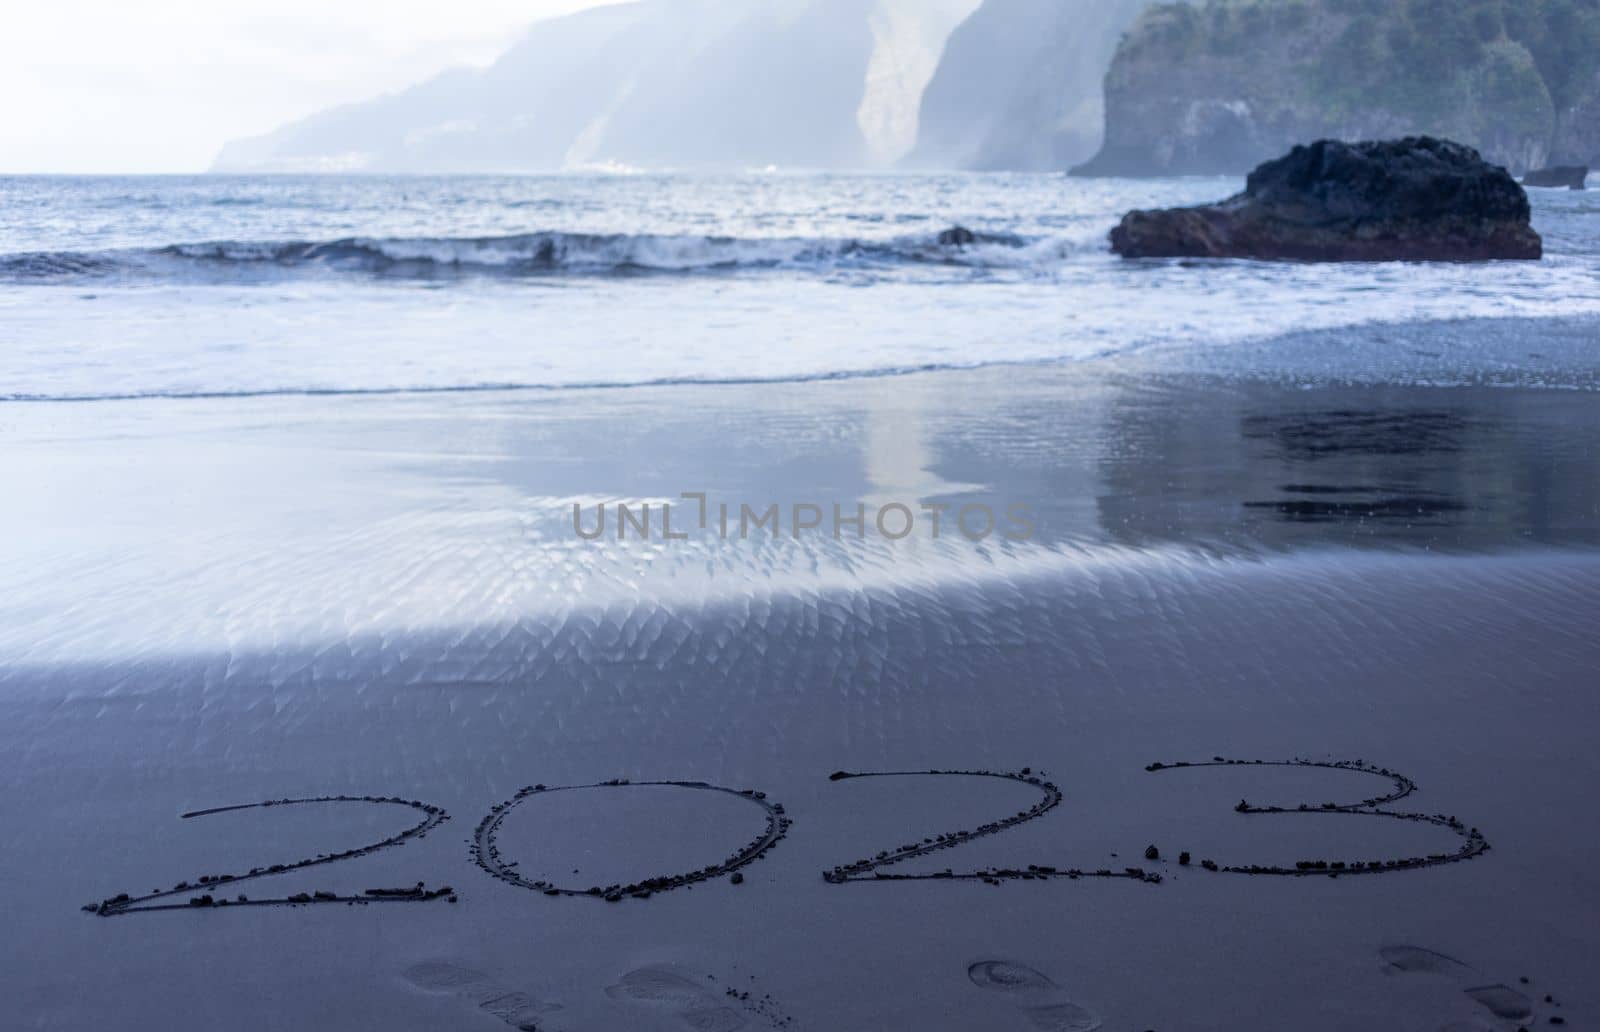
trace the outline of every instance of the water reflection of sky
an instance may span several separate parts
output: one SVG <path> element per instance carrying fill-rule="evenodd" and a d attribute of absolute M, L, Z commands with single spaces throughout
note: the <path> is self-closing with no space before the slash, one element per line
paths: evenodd
<path fill-rule="evenodd" d="M 8 509 L 0 555 L 0 651 L 10 658 L 347 641 L 357 634 L 545 621 L 587 606 L 687 602 L 835 588 L 1021 577 L 1067 564 L 1147 552 L 1245 557 L 1345 547 L 1464 553 L 1600 545 L 1600 399 L 1586 391 L 1299 384 L 1141 376 L 1082 368 L 988 370 L 828 383 L 523 394 L 18 406 L 8 409 L 7 481 L 31 486 Z M 986 506 L 999 517 L 1020 503 L 1036 531 L 1030 541 L 969 540 L 950 525 L 962 506 Z M 672 523 L 688 540 L 615 539 L 615 502 L 646 502 L 678 501 Z M 872 532 L 872 511 L 898 502 L 917 515 L 916 531 L 899 541 Z M 581 541 L 573 531 L 573 505 L 582 506 L 588 528 L 599 504 L 614 506 L 604 540 Z M 779 507 L 780 531 L 737 532 L 739 506 Z M 833 505 L 868 507 L 867 535 L 830 533 Z M 798 502 L 825 513 L 822 528 L 795 536 L 788 519 Z M 714 515 L 702 531 L 683 492 L 704 492 Z M 950 506 L 935 540 L 923 504 Z M 717 532 L 715 512 L 725 502 L 734 516 L 728 538 Z"/>

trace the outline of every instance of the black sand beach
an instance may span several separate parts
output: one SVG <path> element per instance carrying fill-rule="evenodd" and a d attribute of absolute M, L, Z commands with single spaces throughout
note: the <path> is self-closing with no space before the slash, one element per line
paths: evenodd
<path fill-rule="evenodd" d="M 1 846 L 11 929 L 0 989 L 35 1028 L 251 1026 L 374 1029 L 1211 1029 L 1386 1030 L 1587 1026 L 1600 1007 L 1590 971 L 1599 952 L 1593 672 L 1600 663 L 1600 411 L 1582 352 L 1593 326 L 1517 323 L 1345 332 L 1343 346 L 1411 367 L 1371 382 L 1316 367 L 1331 347 L 1282 338 L 1233 366 L 1158 372 L 1131 361 L 758 386 L 191 401 L 149 425 L 141 401 L 7 407 L 6 480 L 31 485 L 8 515 L 0 702 Z M 572 506 L 678 500 L 685 491 L 732 503 L 1026 505 L 1033 539 L 803 534 L 584 542 L 572 530 Z M 1432 375 L 1429 341 L 1463 351 L 1516 333 L 1547 341 L 1548 375 Z M 327 797 L 394 797 L 442 808 L 449 820 L 402 845 L 232 884 L 234 877 L 377 843 L 418 823 L 414 809 Z M 823 872 L 1020 817 L 994 832 L 876 869 L 927 878 L 826 880 Z M 86 913 L 80 907 L 183 883 L 181 911 Z M 496 829 L 500 881 L 473 866 L 474 827 L 522 793 Z M 419 882 L 454 895 L 358 906 L 347 899 Z M 1315 764 L 1360 761 L 1416 783 L 1392 803 L 1388 776 Z M 192 810 L 284 799 L 326 800 L 190 817 Z M 744 857 L 777 814 L 785 821 L 777 847 Z M 1489 848 L 1456 861 L 1471 829 Z"/>

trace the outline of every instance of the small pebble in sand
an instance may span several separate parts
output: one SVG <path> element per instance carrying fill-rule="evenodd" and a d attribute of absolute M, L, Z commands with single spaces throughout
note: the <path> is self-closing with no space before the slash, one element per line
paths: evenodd
<path fill-rule="evenodd" d="M 1153 844 L 1148 846 L 1144 852 L 1145 860 L 1154 861 L 1160 859 L 1160 850 Z"/>
<path fill-rule="evenodd" d="M 744 877 L 742 873 L 738 872 L 734 872 L 730 878 L 730 882 L 735 885 L 743 884 L 744 880 Z"/>

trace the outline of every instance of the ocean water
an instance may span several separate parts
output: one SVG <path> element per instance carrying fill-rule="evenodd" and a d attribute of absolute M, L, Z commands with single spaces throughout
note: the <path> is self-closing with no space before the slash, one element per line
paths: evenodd
<path fill-rule="evenodd" d="M 275 668 L 304 652 L 414 657 L 413 635 L 443 635 L 453 646 L 424 649 L 448 672 L 462 664 L 502 680 L 561 633 L 575 634 L 585 663 L 660 641 L 662 622 L 726 605 L 759 624 L 768 605 L 797 604 L 823 622 L 878 621 L 853 609 L 871 590 L 912 611 L 926 594 L 964 585 L 1005 612 L 1047 583 L 1097 596 L 1103 579 L 1160 583 L 1226 561 L 1354 549 L 1484 554 L 1600 545 L 1600 205 L 1585 194 L 1538 191 L 1533 204 L 1551 254 L 1541 263 L 1328 266 L 1239 262 L 1125 262 L 1108 253 L 1104 235 L 1125 208 L 1220 198 L 1240 185 L 1222 178 L 1143 182 L 1004 175 L 675 177 L 618 175 L 503 178 L 27 178 L 0 180 L 0 477 L 13 491 L 0 513 L 0 664 L 248 652 Z M 881 535 L 695 533 L 689 540 L 578 537 L 573 507 L 678 503 L 686 491 L 738 507 L 1027 506 L 1037 530 L 1028 540 Z M 966 246 L 939 241 L 956 224 L 979 235 Z"/>
<path fill-rule="evenodd" d="M 1320 266 L 1253 263 L 1123 262 L 1108 252 L 1105 234 L 1126 209 L 1214 200 L 1238 189 L 1237 179 L 1079 180 L 1047 175 L 590 175 L 507 177 L 33 177 L 0 179 L 0 398 L 65 399 L 361 392 L 810 379 L 1004 363 L 1066 363 L 1157 348 L 1205 349 L 1226 369 L 1230 346 L 1296 331 L 1460 318 L 1600 315 L 1600 203 L 1584 192 L 1534 191 L 1535 219 L 1550 254 L 1541 264 Z M 1473 354 L 1461 373 L 1516 366 L 1516 356 Z M 979 235 L 967 246 L 941 243 L 939 233 L 960 224 Z M 1323 364 L 1329 374 L 1366 368 L 1333 354 Z"/>

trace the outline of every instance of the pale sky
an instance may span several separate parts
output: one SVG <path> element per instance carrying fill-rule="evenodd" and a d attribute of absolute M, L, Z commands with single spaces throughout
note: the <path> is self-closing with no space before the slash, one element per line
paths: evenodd
<path fill-rule="evenodd" d="M 455 64 L 488 64 L 532 21 L 616 0 L 22 0 L 7 6 L 0 53 L 0 172 L 200 172 L 230 138 L 260 133 L 323 108 L 403 88 Z"/>

